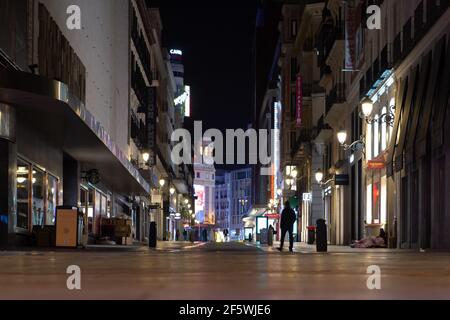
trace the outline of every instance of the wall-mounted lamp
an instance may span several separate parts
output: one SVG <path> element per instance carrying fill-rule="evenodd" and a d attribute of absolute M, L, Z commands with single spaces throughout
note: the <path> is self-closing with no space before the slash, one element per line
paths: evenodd
<path fill-rule="evenodd" d="M 346 144 L 347 137 L 347 133 L 346 130 L 342 129 L 340 130 L 339 130 L 337 134 L 337 138 L 340 144 L 346 151 L 350 150 L 355 151 L 360 151 L 364 152 L 365 146 L 365 137 L 366 136 L 362 135 L 359 140 L 352 142 L 350 145 Z"/>
<path fill-rule="evenodd" d="M 147 164 L 150 158 L 150 156 L 149 152 L 146 151 L 142 153 L 142 158 L 145 164 Z"/>
<path fill-rule="evenodd" d="M 395 111 L 395 107 L 393 107 L 387 112 L 377 117 L 372 117 L 373 111 L 373 104 L 372 100 L 368 97 L 365 97 L 361 102 L 362 111 L 361 112 L 359 116 L 364 120 L 365 120 L 367 124 L 373 124 L 377 122 L 380 123 L 385 123 L 389 125 L 389 126 L 393 126 L 394 124 L 395 114 L 391 111 Z"/>

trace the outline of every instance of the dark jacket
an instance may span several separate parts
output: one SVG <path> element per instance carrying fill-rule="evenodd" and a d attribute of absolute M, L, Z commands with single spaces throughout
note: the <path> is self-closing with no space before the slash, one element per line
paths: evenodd
<path fill-rule="evenodd" d="M 284 208 L 281 215 L 280 228 L 283 229 L 290 229 L 294 224 L 296 220 L 296 215 L 293 209 L 291 208 Z"/>

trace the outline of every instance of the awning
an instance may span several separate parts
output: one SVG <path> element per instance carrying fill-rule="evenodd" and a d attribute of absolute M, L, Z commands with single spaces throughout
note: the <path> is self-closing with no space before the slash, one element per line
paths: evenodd
<path fill-rule="evenodd" d="M 32 115 L 43 127 L 52 126 L 60 136 L 63 150 L 81 163 L 83 168 L 98 169 L 102 180 L 111 190 L 120 193 L 147 196 L 150 191 L 150 187 L 135 167 L 130 163 L 125 155 L 112 140 L 109 135 L 84 106 L 74 97 L 69 94 L 67 85 L 61 82 L 43 77 L 23 72 L 0 70 L 0 102 L 13 105 L 18 109 Z"/>
<path fill-rule="evenodd" d="M 244 216 L 242 220 L 244 223 L 244 227 L 255 227 L 256 223 L 256 217 L 261 216 L 262 216 L 269 210 L 266 205 L 255 205 L 251 207 L 250 208 Z"/>

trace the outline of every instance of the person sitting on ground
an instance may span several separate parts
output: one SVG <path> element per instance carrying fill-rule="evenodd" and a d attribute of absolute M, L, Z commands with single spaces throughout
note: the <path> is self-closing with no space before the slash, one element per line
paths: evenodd
<path fill-rule="evenodd" d="M 387 236 L 385 231 L 382 227 L 380 230 L 380 234 L 376 237 L 372 236 L 358 241 L 356 241 L 350 245 L 350 247 L 355 248 L 382 248 L 386 247 L 387 241 Z"/>

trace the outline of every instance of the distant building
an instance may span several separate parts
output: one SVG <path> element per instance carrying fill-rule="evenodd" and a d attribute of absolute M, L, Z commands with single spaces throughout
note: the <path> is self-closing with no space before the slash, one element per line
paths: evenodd
<path fill-rule="evenodd" d="M 229 229 L 230 236 L 235 239 L 239 239 L 243 238 L 243 226 L 242 219 L 249 209 L 252 203 L 251 183 L 252 179 L 252 168 L 245 168 L 226 172 L 219 173 L 216 179 L 216 208 L 217 226 L 222 229 L 226 228 Z"/>
<path fill-rule="evenodd" d="M 230 174 L 226 172 L 221 170 L 216 172 L 215 190 L 216 222 L 216 226 L 222 230 L 230 228 L 230 222 L 231 213 L 230 215 L 231 207 L 231 199 L 229 196 L 231 195 Z"/>
<path fill-rule="evenodd" d="M 201 224 L 212 225 L 216 224 L 215 223 L 215 169 L 213 164 L 207 164 L 207 160 L 212 154 L 212 149 L 208 146 L 212 141 L 204 140 L 201 146 L 195 146 L 200 149 L 201 160 L 200 157 L 195 157 L 194 162 L 194 170 L 195 174 L 194 179 L 194 188 L 197 199 L 195 201 L 195 219 L 199 221 Z"/>

